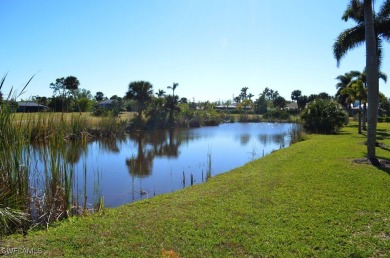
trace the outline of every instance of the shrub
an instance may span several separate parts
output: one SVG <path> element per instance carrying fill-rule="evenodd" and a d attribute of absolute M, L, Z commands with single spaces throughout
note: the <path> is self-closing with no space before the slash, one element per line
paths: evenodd
<path fill-rule="evenodd" d="M 317 99 L 309 103 L 302 113 L 301 117 L 303 124 L 304 129 L 308 132 L 313 133 L 326 134 L 330 134 L 337 133 L 340 129 L 344 125 L 348 123 L 348 114 L 344 110 L 337 102 L 327 99 Z"/>
<path fill-rule="evenodd" d="M 263 118 L 268 119 L 281 119 L 285 120 L 290 118 L 290 114 L 288 112 L 281 110 L 271 110 L 269 111 L 263 115 Z"/>

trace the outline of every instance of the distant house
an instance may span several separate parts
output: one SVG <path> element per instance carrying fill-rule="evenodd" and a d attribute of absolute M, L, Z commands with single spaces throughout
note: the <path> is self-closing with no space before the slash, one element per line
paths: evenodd
<path fill-rule="evenodd" d="M 100 101 L 98 104 L 99 108 L 110 109 L 115 108 L 118 103 L 119 102 L 115 99 L 105 99 L 107 100 Z"/>
<path fill-rule="evenodd" d="M 38 104 L 34 102 L 30 101 L 22 101 L 17 103 L 18 105 L 17 112 L 38 112 L 47 110 L 48 108 L 47 106 Z"/>
<path fill-rule="evenodd" d="M 289 110 L 294 110 L 298 109 L 298 105 L 297 102 L 291 102 L 286 104 L 286 109 Z"/>
<path fill-rule="evenodd" d="M 237 103 L 233 103 L 229 105 L 219 105 L 215 107 L 215 109 L 220 110 L 233 110 L 237 109 Z"/>

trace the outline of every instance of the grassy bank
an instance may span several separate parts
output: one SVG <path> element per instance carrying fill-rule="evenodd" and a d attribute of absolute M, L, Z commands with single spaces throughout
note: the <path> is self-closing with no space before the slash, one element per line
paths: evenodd
<path fill-rule="evenodd" d="M 51 227 L 46 231 L 30 232 L 26 238 L 16 235 L 3 239 L 0 250 L 13 252 L 14 248 L 32 250 L 48 256 L 84 256 L 167 257 L 240 257 L 244 256 L 307 257 L 390 257 L 390 171 L 362 164 L 353 163 L 353 159 L 365 156 L 364 136 L 356 134 L 357 129 L 352 126 L 343 130 L 340 135 L 320 135 L 308 136 L 307 140 L 275 152 L 270 155 L 229 172 L 210 179 L 207 183 L 191 187 L 184 190 L 113 209 L 107 209 L 104 213 L 69 219 Z M 390 159 L 390 128 L 389 124 L 379 124 L 379 139 L 384 145 L 377 150 L 379 157 Z"/>

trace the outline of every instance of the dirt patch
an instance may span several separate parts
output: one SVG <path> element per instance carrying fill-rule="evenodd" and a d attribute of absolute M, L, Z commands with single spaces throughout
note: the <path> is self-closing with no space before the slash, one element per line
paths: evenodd
<path fill-rule="evenodd" d="M 377 161 L 373 161 L 367 158 L 361 158 L 353 160 L 354 163 L 361 164 L 368 164 L 383 168 L 389 168 L 390 170 L 390 162 L 389 160 L 381 159 L 377 159 Z"/>

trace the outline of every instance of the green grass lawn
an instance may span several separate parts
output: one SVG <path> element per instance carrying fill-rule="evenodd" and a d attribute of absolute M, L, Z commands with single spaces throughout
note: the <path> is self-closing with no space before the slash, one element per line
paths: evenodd
<path fill-rule="evenodd" d="M 30 232 L 26 238 L 17 235 L 6 238 L 1 244 L 2 248 L 27 248 L 41 251 L 48 256 L 98 256 L 151 257 L 302 257 L 390 257 L 390 177 L 389 170 L 380 169 L 367 165 L 353 163 L 353 159 L 364 157 L 366 148 L 363 144 L 365 137 L 356 133 L 356 127 L 349 126 L 338 135 L 310 135 L 305 141 L 298 143 L 224 174 L 215 177 L 203 184 L 193 186 L 184 190 L 112 209 L 106 209 L 104 213 L 69 219 L 51 227 L 46 231 Z M 379 124 L 379 141 L 390 147 L 390 124 Z M 379 156 L 390 160 L 390 151 L 383 147 L 376 149 Z"/>

